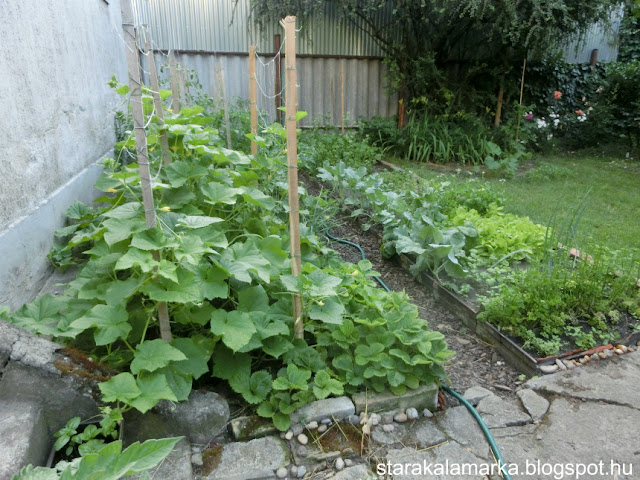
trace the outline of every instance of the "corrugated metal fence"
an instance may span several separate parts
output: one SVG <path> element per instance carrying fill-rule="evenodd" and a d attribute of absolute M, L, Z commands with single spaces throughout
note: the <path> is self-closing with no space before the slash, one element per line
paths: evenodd
<path fill-rule="evenodd" d="M 275 94 L 284 92 L 275 92 L 274 35 L 284 36 L 281 28 L 278 24 L 264 26 L 262 31 L 251 18 L 250 0 L 132 0 L 137 24 L 148 26 L 154 49 L 163 51 L 176 50 L 179 62 L 185 67 L 196 72 L 206 92 L 216 97 L 217 87 L 214 74 L 216 62 L 220 62 L 224 70 L 228 98 L 238 97 L 248 100 L 248 46 L 254 43 L 261 54 L 257 72 L 259 86 L 258 107 L 266 112 L 268 121 L 275 121 Z M 310 114 L 301 124 L 308 125 L 315 121 L 322 121 L 336 125 L 340 125 L 340 68 L 344 70 L 345 115 L 352 124 L 361 116 L 392 115 L 397 111 L 397 96 L 387 92 L 381 48 L 364 31 L 364 26 L 342 20 L 336 7 L 327 1 L 326 11 L 307 25 L 297 25 L 300 30 L 297 40 L 299 99 L 299 107 Z M 615 12 L 612 17 L 612 28 L 606 29 L 601 25 L 594 25 L 582 41 L 572 43 L 564 50 L 567 61 L 578 63 L 589 62 L 593 49 L 599 49 L 598 60 L 606 62 L 617 59 L 617 46 L 613 40 L 619 27 L 621 12 Z M 378 13 L 380 25 L 392 16 L 392 11 L 380 9 Z M 165 54 L 156 53 L 158 65 L 167 64 Z"/>
<path fill-rule="evenodd" d="M 215 72 L 217 61 L 223 66 L 227 96 L 248 99 L 248 46 L 254 42 L 261 54 L 257 63 L 258 107 L 266 113 L 265 123 L 276 119 L 275 95 L 280 92 L 275 91 L 274 35 L 280 34 L 284 46 L 284 32 L 279 25 L 266 26 L 261 32 L 251 19 L 249 0 L 168 0 L 133 0 L 138 25 L 147 25 L 154 49 L 164 51 L 175 50 L 178 61 L 186 68 L 196 72 L 206 93 L 216 97 L 218 90 Z M 374 41 L 355 24 L 336 20 L 336 11 L 329 5 L 324 15 L 310 25 L 298 25 L 297 54 L 299 108 L 310 115 L 301 122 L 303 126 L 315 123 L 341 125 L 341 66 L 344 73 L 345 115 L 348 125 L 355 123 L 361 116 L 392 115 L 397 111 L 397 95 L 388 94 L 381 51 Z M 159 67 L 168 63 L 166 55 L 157 52 L 155 58 Z M 281 74 L 284 74 L 284 61 L 277 57 L 282 63 Z M 168 78 L 168 68 L 160 75 Z M 147 68 L 143 56 L 143 69 Z"/>

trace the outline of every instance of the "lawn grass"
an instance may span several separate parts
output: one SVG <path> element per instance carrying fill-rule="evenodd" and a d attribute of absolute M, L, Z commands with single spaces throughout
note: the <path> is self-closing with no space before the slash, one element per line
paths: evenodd
<path fill-rule="evenodd" d="M 627 250 L 640 262 L 640 161 L 579 151 L 569 153 L 539 156 L 522 166 L 515 179 L 503 180 L 496 178 L 486 178 L 487 182 L 500 185 L 506 195 L 505 211 L 530 218 L 535 222 L 546 226 L 555 213 L 557 226 L 567 222 L 588 192 L 586 209 L 578 227 L 577 236 L 578 246 L 587 251 L 595 245 L 602 245 L 614 250 Z M 411 170 L 425 178 L 432 178 L 439 175 L 459 178 L 471 175 L 472 169 L 448 165 L 419 164 L 397 159 L 393 162 Z M 543 175 L 545 171 L 551 175 Z"/>

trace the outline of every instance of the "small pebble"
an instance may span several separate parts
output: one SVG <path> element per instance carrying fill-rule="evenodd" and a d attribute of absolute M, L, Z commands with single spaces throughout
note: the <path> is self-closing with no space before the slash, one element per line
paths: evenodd
<path fill-rule="evenodd" d="M 419 416 L 417 409 L 412 407 L 413 408 L 408 408 L 406 411 L 407 418 L 410 420 L 416 420 L 420 417 Z"/>
<path fill-rule="evenodd" d="M 298 467 L 296 465 L 292 465 L 290 468 L 291 475 L 295 477 L 296 476 L 297 476 L 298 471 Z"/>
<path fill-rule="evenodd" d="M 370 435 L 371 433 L 371 424 L 367 423 L 365 423 L 362 427 L 362 431 L 364 435 Z"/>
<path fill-rule="evenodd" d="M 394 421 L 398 423 L 405 423 L 407 420 L 408 419 L 406 414 L 404 413 L 399 413 L 394 416 Z"/>
<path fill-rule="evenodd" d="M 536 440 L 540 441 L 543 440 L 543 436 L 540 434 L 539 433 L 536 437 Z"/>
<path fill-rule="evenodd" d="M 323 418 L 320 423 L 326 425 L 330 425 L 332 422 L 333 421 L 329 418 Z"/>
<path fill-rule="evenodd" d="M 598 355 L 600 359 L 606 359 L 608 356 L 604 351 L 603 352 L 599 352 Z"/>
<path fill-rule="evenodd" d="M 318 422 L 316 421 L 311 421 L 313 422 L 309 422 L 306 426 L 307 430 L 314 430 L 318 428 Z"/>
<path fill-rule="evenodd" d="M 382 416 L 382 423 L 386 425 L 391 424 L 393 421 L 394 414 L 392 413 L 387 413 Z"/>
<path fill-rule="evenodd" d="M 375 413 L 372 413 L 371 416 L 371 422 L 373 426 L 378 426 L 381 420 L 381 416 Z"/>
<path fill-rule="evenodd" d="M 637 350 L 632 347 L 628 347 L 628 352 L 634 352 Z"/>
<path fill-rule="evenodd" d="M 554 364 L 552 365 L 542 365 L 539 367 L 541 372 L 545 374 L 550 374 L 555 372 L 560 368 L 556 365 Z"/>
<path fill-rule="evenodd" d="M 292 431 L 294 436 L 297 436 L 303 433 L 303 429 L 302 425 L 297 424 L 292 427 Z"/>
<path fill-rule="evenodd" d="M 433 416 L 433 414 L 429 409 L 425 408 L 422 413 L 425 418 L 432 418 Z"/>
<path fill-rule="evenodd" d="M 328 428 L 327 425 L 323 424 L 319 426 L 318 427 L 317 429 L 318 433 L 324 433 L 327 429 Z"/>
<path fill-rule="evenodd" d="M 628 348 L 624 345 L 620 344 L 615 347 L 620 350 L 621 350 L 625 353 L 626 353 Z"/>
<path fill-rule="evenodd" d="M 198 452 L 191 455 L 191 463 L 196 466 L 203 466 L 204 462 L 203 461 L 203 456 L 201 452 Z"/>
<path fill-rule="evenodd" d="M 287 468 L 283 467 L 281 467 L 277 469 L 276 473 L 276 477 L 282 479 L 287 477 L 288 476 L 288 472 Z"/>
<path fill-rule="evenodd" d="M 383 431 L 389 433 L 394 431 L 395 427 L 393 424 L 383 424 L 382 427 Z"/>
<path fill-rule="evenodd" d="M 619 355 L 623 355 L 624 354 L 623 350 L 617 348 L 614 350 L 615 354 Z"/>
<path fill-rule="evenodd" d="M 308 441 L 308 437 L 304 434 L 303 435 L 302 433 L 297 436 L 297 441 L 302 445 L 307 445 Z"/>
<path fill-rule="evenodd" d="M 359 415 L 360 419 L 364 418 L 366 414 L 363 410 Z"/>
<path fill-rule="evenodd" d="M 597 355 L 599 354 L 594 354 L 590 356 L 590 360 L 592 361 L 596 361 L 600 359 L 601 358 Z"/>
<path fill-rule="evenodd" d="M 559 359 L 557 359 L 556 358 L 555 363 L 561 371 L 562 370 L 566 370 L 567 368 L 565 364 Z"/>
<path fill-rule="evenodd" d="M 511 392 L 513 390 L 509 387 L 504 385 L 498 384 L 494 384 L 494 389 L 495 387 L 498 391 L 499 390 L 507 392 Z"/>
<path fill-rule="evenodd" d="M 591 360 L 586 356 L 581 358 L 580 357 L 579 361 L 581 364 L 585 364 L 589 362 Z"/>
<path fill-rule="evenodd" d="M 574 366 L 579 367 L 583 365 L 579 362 L 580 361 L 575 360 L 571 361 L 573 362 Z"/>
<path fill-rule="evenodd" d="M 345 464 L 348 468 L 349 467 L 353 465 L 353 461 L 350 459 L 345 459 Z"/>
<path fill-rule="evenodd" d="M 286 433 L 284 432 L 280 432 L 280 438 L 282 439 L 286 439 Z"/>
<path fill-rule="evenodd" d="M 286 440 L 290 440 L 292 439 L 294 435 L 292 431 L 290 430 L 286 432 L 285 437 Z"/>
<path fill-rule="evenodd" d="M 302 478 L 306 475 L 307 471 L 306 467 L 304 466 L 299 466 L 298 469 L 297 474 L 297 478 Z"/>
<path fill-rule="evenodd" d="M 360 422 L 360 417 L 357 415 L 350 415 L 347 419 L 347 423 L 351 424 L 352 425 L 358 425 Z"/>
<path fill-rule="evenodd" d="M 567 368 L 567 369 L 571 369 L 575 368 L 575 366 L 573 362 L 571 361 L 564 360 L 562 361 Z"/>
<path fill-rule="evenodd" d="M 336 461 L 335 464 L 335 468 L 338 470 L 343 470 L 345 467 L 345 463 L 343 459 L 339 457 Z"/>
<path fill-rule="evenodd" d="M 308 450 L 306 446 L 303 446 L 301 445 L 296 448 L 296 453 L 298 457 L 305 458 L 308 456 Z"/>

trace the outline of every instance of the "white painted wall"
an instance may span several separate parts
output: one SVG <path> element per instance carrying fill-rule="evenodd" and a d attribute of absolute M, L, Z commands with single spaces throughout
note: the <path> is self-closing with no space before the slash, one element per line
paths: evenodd
<path fill-rule="evenodd" d="M 93 182 L 99 172 L 94 163 L 111 152 L 115 139 L 113 114 L 120 100 L 106 84 L 113 74 L 122 81 L 126 81 L 125 47 L 121 37 L 120 0 L 2 0 L 0 30 L 0 303 L 16 308 L 36 294 L 48 271 L 47 254 L 52 243 L 54 230 L 63 224 L 65 207 L 77 199 L 91 200 Z"/>

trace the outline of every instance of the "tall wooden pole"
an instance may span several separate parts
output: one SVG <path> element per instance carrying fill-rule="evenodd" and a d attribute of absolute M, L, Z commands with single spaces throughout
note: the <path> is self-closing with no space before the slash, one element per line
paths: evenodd
<path fill-rule="evenodd" d="M 289 200 L 290 242 L 292 276 L 298 276 L 301 271 L 301 256 L 299 218 L 298 178 L 297 161 L 297 84 L 296 61 L 296 16 L 288 16 L 281 22 L 285 29 L 286 107 L 286 120 Z M 299 293 L 293 296 L 293 314 L 295 338 L 304 338 L 304 328 L 302 314 L 302 301 Z"/>
<path fill-rule="evenodd" d="M 142 90 L 140 78 L 140 68 L 135 30 L 130 0 L 121 0 L 122 25 L 126 47 L 126 54 L 133 120 L 137 157 L 139 168 L 146 224 L 147 228 L 156 228 L 156 218 L 148 156 L 146 136 L 144 126 L 144 115 L 142 101 Z M 168 342 L 172 341 L 167 304 L 161 301 L 158 305 L 158 310 L 161 338 Z"/>
<path fill-rule="evenodd" d="M 226 130 L 227 148 L 231 149 L 232 147 L 229 110 L 228 99 L 226 89 L 225 76 L 223 64 L 221 59 L 219 59 L 216 65 L 216 83 L 218 87 L 220 97 L 222 101 L 224 110 L 224 115 Z"/>
<path fill-rule="evenodd" d="M 282 98 L 281 94 L 282 90 L 281 62 L 281 58 L 277 57 L 278 52 L 280 52 L 281 46 L 281 35 L 274 35 L 274 50 L 276 53 L 276 58 L 274 64 L 275 69 L 274 88 L 275 109 L 276 119 L 279 123 L 282 123 L 282 113 L 280 109 L 282 106 Z"/>
<path fill-rule="evenodd" d="M 343 134 L 345 131 L 345 108 L 344 85 L 344 61 L 341 61 L 340 71 L 341 91 L 341 130 Z"/>
<path fill-rule="evenodd" d="M 179 75 L 177 63 L 174 52 L 170 50 L 168 58 L 170 70 L 170 81 L 172 93 L 172 105 L 173 113 L 178 113 L 180 109 L 180 95 L 181 97 Z"/>
<path fill-rule="evenodd" d="M 249 47 L 249 83 L 250 105 L 251 132 L 255 137 L 257 134 L 257 90 L 256 67 L 255 61 L 256 47 L 254 44 Z M 251 143 L 251 154 L 257 154 L 257 143 L 253 140 Z"/>
<path fill-rule="evenodd" d="M 149 69 L 150 81 L 156 115 L 160 123 L 164 124 L 164 115 L 162 101 L 159 94 L 160 87 L 155 62 L 154 54 L 151 47 L 149 32 L 146 30 L 146 37 L 145 48 L 147 52 L 147 64 Z M 171 159 L 166 131 L 167 130 L 162 130 L 161 137 L 161 144 L 163 155 L 164 166 L 171 164 Z"/>

